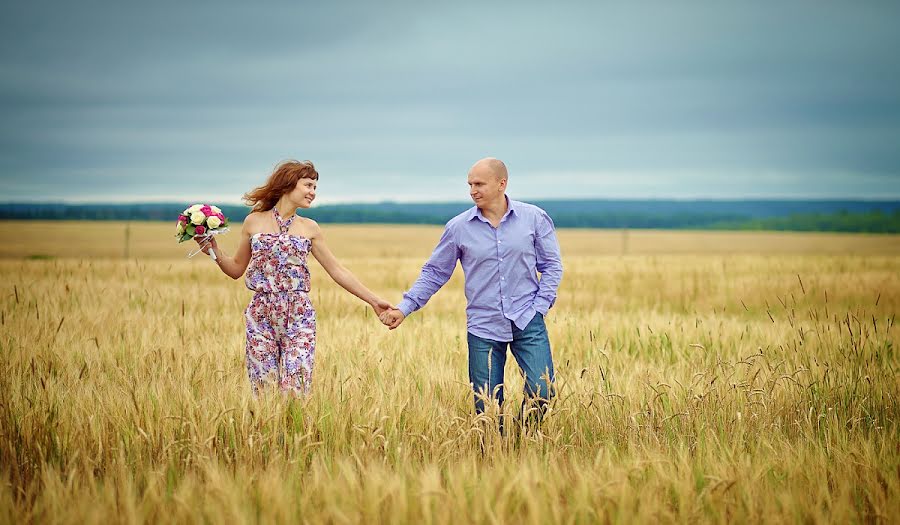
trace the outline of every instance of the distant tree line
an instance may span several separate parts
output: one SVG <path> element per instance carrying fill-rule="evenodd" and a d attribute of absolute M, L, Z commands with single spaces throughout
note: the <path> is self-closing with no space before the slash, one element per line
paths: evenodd
<path fill-rule="evenodd" d="M 732 201 L 549 201 L 536 203 L 549 212 L 557 227 L 594 228 L 757 230 L 769 230 L 900 233 L 900 202 L 868 203 L 864 201 Z M 175 221 L 185 205 L 166 203 L 110 204 L 0 203 L 0 219 L 41 220 Z M 413 204 L 384 203 L 380 204 L 349 204 L 320 206 L 304 211 L 304 215 L 323 223 L 443 224 L 452 217 L 470 207 L 471 203 L 417 203 Z M 220 205 L 229 220 L 241 222 L 250 211 L 245 205 Z M 788 210 L 804 210 L 791 214 Z"/>
<path fill-rule="evenodd" d="M 886 213 L 879 210 L 862 213 L 853 213 L 842 211 L 834 213 L 792 214 L 786 217 L 775 217 L 734 221 L 721 221 L 709 225 L 709 229 L 734 230 L 817 231 L 828 232 L 900 233 L 900 211 Z"/>

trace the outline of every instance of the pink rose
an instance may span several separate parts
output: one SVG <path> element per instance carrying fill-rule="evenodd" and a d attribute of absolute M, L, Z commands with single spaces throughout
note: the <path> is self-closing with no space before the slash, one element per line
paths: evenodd
<path fill-rule="evenodd" d="M 207 216 L 207 217 L 213 214 L 213 213 L 209 205 L 204 205 L 200 210 L 203 214 Z"/>
<path fill-rule="evenodd" d="M 199 225 L 195 227 L 195 234 L 198 235 L 202 235 L 205 233 L 206 229 L 204 226 L 200 225 Z"/>
<path fill-rule="evenodd" d="M 179 215 L 178 220 L 178 222 L 185 224 L 188 222 L 188 217 L 184 215 Z"/>
<path fill-rule="evenodd" d="M 225 221 L 225 217 L 223 213 L 218 213 L 214 214 L 223 222 Z"/>

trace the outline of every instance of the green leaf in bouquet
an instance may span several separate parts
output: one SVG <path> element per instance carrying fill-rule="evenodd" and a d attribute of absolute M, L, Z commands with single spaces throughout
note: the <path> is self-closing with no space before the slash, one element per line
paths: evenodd
<path fill-rule="evenodd" d="M 192 224 L 188 224 L 187 228 L 186 229 L 186 233 L 192 237 L 193 235 L 194 237 L 196 227 Z"/>

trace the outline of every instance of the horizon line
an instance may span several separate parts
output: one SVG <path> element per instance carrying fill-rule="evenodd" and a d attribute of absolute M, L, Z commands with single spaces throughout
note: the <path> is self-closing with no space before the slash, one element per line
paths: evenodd
<path fill-rule="evenodd" d="M 585 202 L 590 201 L 613 202 L 659 202 L 663 201 L 678 202 L 744 202 L 755 201 L 778 202 L 796 201 L 805 202 L 900 202 L 899 196 L 857 197 L 811 196 L 807 197 L 789 196 L 710 197 L 706 196 L 688 197 L 568 197 L 514 199 L 535 202 Z M 35 200 L 29 199 L 0 201 L 0 206 L 13 205 L 61 205 L 74 206 L 168 204 L 180 204 L 186 202 L 176 198 L 166 199 L 151 198 L 147 199 L 125 199 L 84 200 L 76 199 L 53 199 Z M 433 200 L 379 199 L 377 200 L 333 201 L 314 204 L 312 208 L 332 206 L 394 204 L 471 204 L 471 200 L 456 199 L 450 200 Z M 216 205 L 250 207 L 239 201 L 215 201 Z"/>

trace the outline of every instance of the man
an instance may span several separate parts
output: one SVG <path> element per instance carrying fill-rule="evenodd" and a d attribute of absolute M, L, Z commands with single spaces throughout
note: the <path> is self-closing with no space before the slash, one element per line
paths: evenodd
<path fill-rule="evenodd" d="M 477 162 L 468 173 L 468 183 L 475 206 L 449 221 L 438 244 L 417 280 L 397 308 L 383 313 L 379 318 L 391 329 L 397 328 L 409 314 L 421 308 L 450 278 L 459 259 L 465 275 L 465 283 L 470 381 L 475 391 L 475 406 L 478 413 L 484 412 L 484 398 L 493 394 L 502 407 L 503 401 L 503 378 L 507 345 L 524 374 L 526 400 L 536 400 L 541 415 L 553 393 L 554 369 L 544 317 L 555 301 L 562 273 L 559 248 L 552 221 L 541 208 L 505 197 L 509 173 L 504 163 L 494 158 L 486 158 Z"/>

